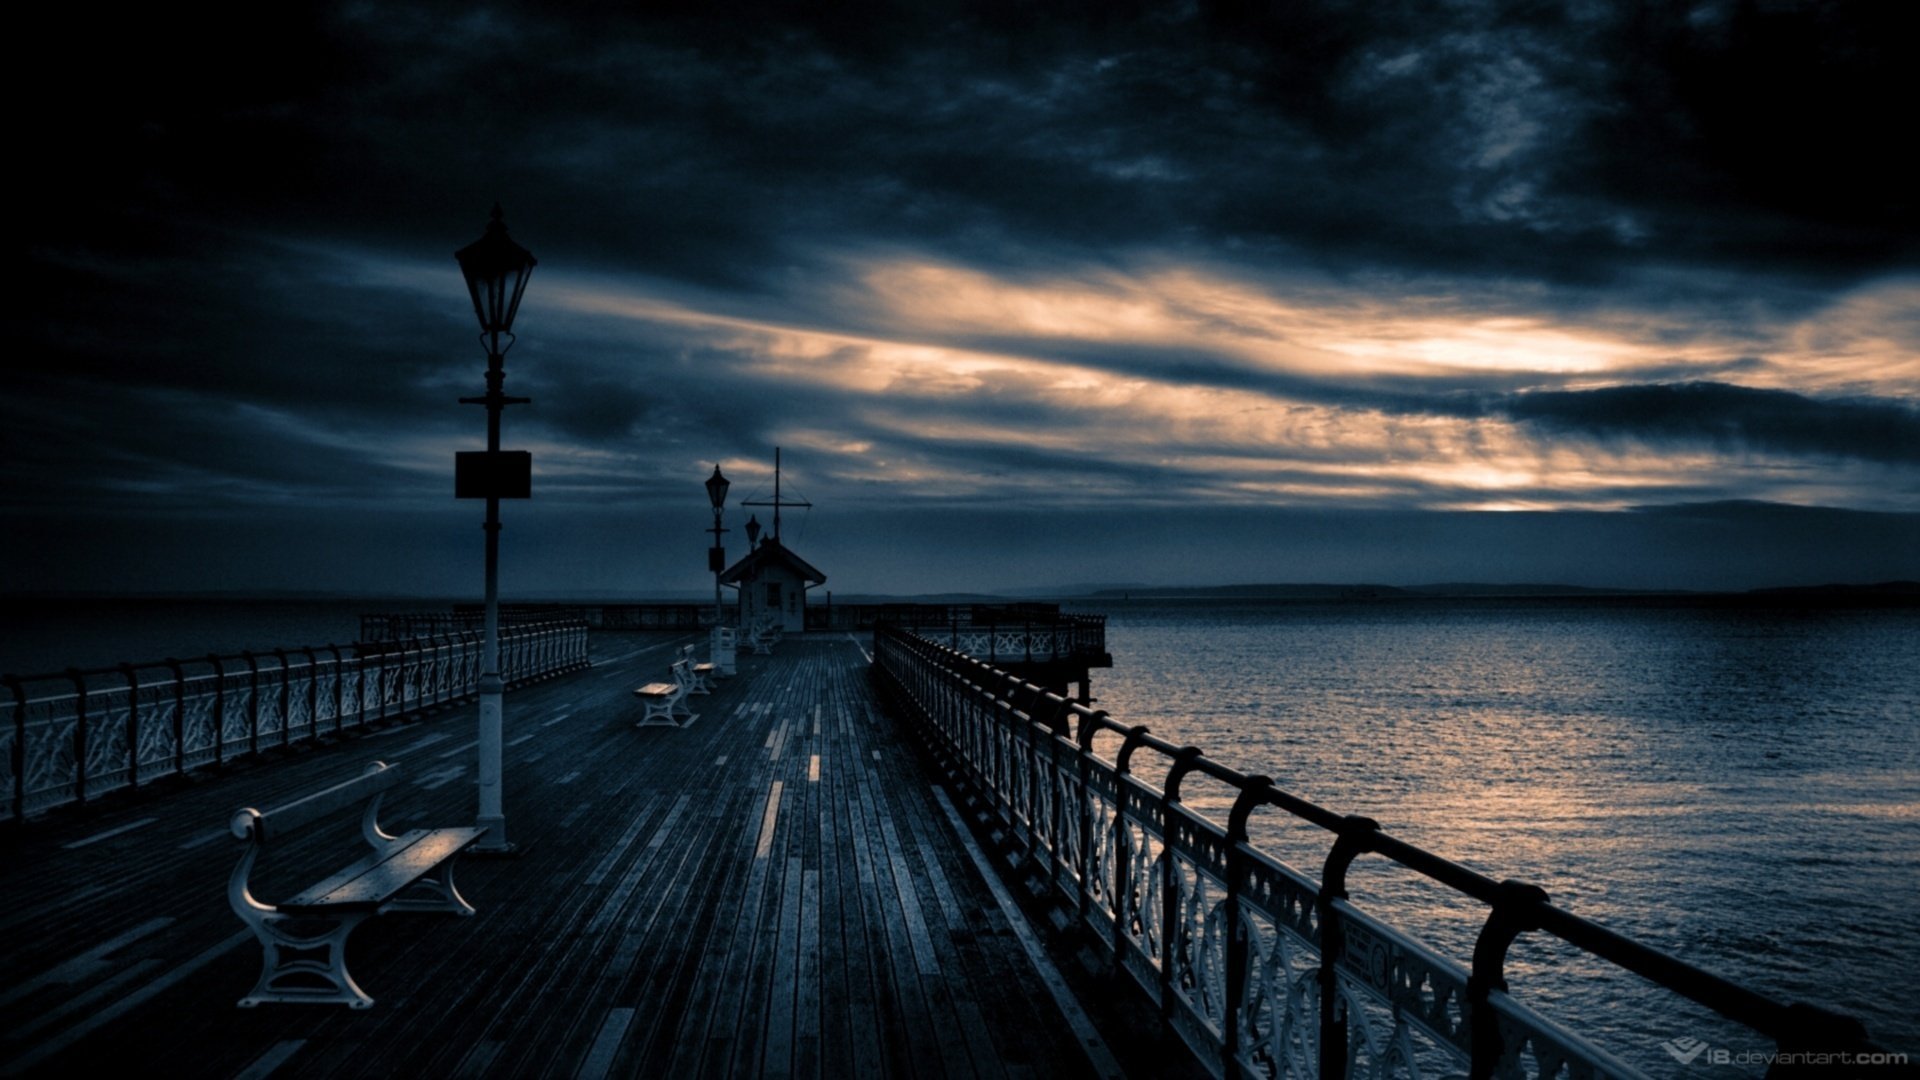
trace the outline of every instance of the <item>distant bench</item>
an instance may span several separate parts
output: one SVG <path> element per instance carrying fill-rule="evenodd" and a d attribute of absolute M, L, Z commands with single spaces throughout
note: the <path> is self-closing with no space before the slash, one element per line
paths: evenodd
<path fill-rule="evenodd" d="M 680 649 L 680 658 L 688 664 L 686 671 L 689 677 L 688 695 L 702 695 L 711 694 L 717 674 L 716 664 L 712 662 L 700 662 L 696 660 L 697 645 L 687 644 Z"/>
<path fill-rule="evenodd" d="M 756 621 L 749 631 L 748 642 L 754 655 L 767 655 L 771 653 L 774 645 L 778 644 L 783 637 L 781 625 L 775 618 L 763 616 Z"/>
<path fill-rule="evenodd" d="M 360 776 L 265 812 L 245 807 L 232 815 L 231 830 L 248 845 L 228 883 L 230 905 L 258 938 L 263 949 L 263 970 L 253 990 L 237 1003 L 245 1009 L 267 1002 L 342 1004 L 361 1010 L 374 1003 L 346 971 L 346 942 L 353 929 L 368 918 L 393 911 L 438 912 L 471 917 L 475 912 L 454 887 L 451 870 L 456 856 L 486 832 L 484 828 L 415 829 L 394 837 L 379 829 L 378 815 L 383 793 L 401 780 L 401 766 L 375 762 Z M 359 831 L 374 851 L 280 904 L 263 904 L 250 893 L 249 876 L 270 839 L 276 841 L 363 799 L 367 800 Z"/>
<path fill-rule="evenodd" d="M 692 692 L 693 682 L 690 659 L 681 659 L 671 665 L 672 681 L 649 683 L 635 690 L 634 695 L 641 700 L 645 708 L 643 716 L 636 722 L 636 726 L 649 726 L 658 724 L 685 728 L 699 718 L 685 703 L 686 696 Z"/>

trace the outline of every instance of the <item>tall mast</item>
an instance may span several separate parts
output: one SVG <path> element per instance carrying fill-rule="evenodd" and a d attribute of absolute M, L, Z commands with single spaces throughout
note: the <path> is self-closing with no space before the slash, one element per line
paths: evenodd
<path fill-rule="evenodd" d="M 775 455 L 775 491 L 772 501 L 756 500 L 742 501 L 741 506 L 771 506 L 773 510 L 773 538 L 778 541 L 781 536 L 781 508 L 785 506 L 805 507 L 809 508 L 813 505 L 804 499 L 792 501 L 784 500 L 782 496 L 781 471 L 781 450 L 776 446 Z"/>

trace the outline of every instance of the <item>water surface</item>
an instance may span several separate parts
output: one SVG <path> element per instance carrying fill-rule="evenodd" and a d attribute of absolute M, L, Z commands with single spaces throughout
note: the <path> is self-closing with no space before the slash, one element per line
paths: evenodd
<path fill-rule="evenodd" d="M 1094 674 L 1099 707 L 1245 770 L 1336 811 L 1376 817 L 1389 832 L 1490 875 L 1540 884 L 1559 905 L 1768 993 L 1852 1012 L 1883 1045 L 1920 1053 L 1920 1023 L 1905 987 L 1920 961 L 1920 610 L 1754 610 L 1602 601 L 1496 600 L 1357 603 L 1121 603 L 1105 605 L 1115 669 Z M 1518 996 L 1656 1074 L 1710 1076 L 1703 1062 L 1681 1068 L 1657 1051 L 1661 1040 L 1688 1035 L 1737 1052 L 1771 1050 L 1769 1042 L 1565 949 L 1522 942 L 1509 973 Z M 1356 901 L 1466 964 L 1484 910 L 1408 873 L 1363 860 L 1351 880 Z M 1255 820 L 1258 840 L 1316 880 L 1328 839 L 1275 813 Z M 1231 792 L 1189 781 L 1187 796 L 1223 821 Z"/>

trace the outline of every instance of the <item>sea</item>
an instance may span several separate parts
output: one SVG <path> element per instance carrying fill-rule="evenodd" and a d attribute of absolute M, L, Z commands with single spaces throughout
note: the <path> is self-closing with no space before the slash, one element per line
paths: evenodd
<path fill-rule="evenodd" d="M 1716 605 L 1687 601 L 1585 597 L 1317 602 L 1106 600 L 1068 605 L 1105 614 L 1114 667 L 1093 673 L 1096 706 L 1337 812 L 1372 816 L 1389 833 L 1490 876 L 1537 884 L 1565 909 L 1779 999 L 1811 1002 L 1862 1018 L 1877 1043 L 1920 1057 L 1920 1016 L 1911 987 L 1920 968 L 1920 608 Z M 0 611 L 0 669 L 11 674 L 354 640 L 362 612 L 447 610 L 445 601 L 229 600 L 8 601 Z M 1772 1041 L 1538 934 L 1523 936 L 1510 955 L 1508 978 L 1517 999 L 1654 1076 L 1703 1077 L 1761 1073 Z M 1385 860 L 1362 858 L 1349 877 L 1354 903 L 1466 967 L 1485 909 Z M 1256 843 L 1316 880 L 1329 838 L 1275 810 L 1253 819 Z M 1223 822 L 1232 792 L 1189 779 L 1187 802 Z M 1673 1056 L 1698 1041 L 1737 1064 Z"/>
<path fill-rule="evenodd" d="M 1920 1008 L 1911 989 L 1920 966 L 1920 609 L 1721 606 L 1680 599 L 1409 599 L 1343 603 L 1123 601 L 1081 606 L 1106 613 L 1113 668 L 1093 674 L 1097 706 L 1329 809 L 1376 818 L 1386 832 L 1493 877 L 1540 885 L 1560 907 L 1776 998 L 1814 1003 L 1862 1018 L 1876 1042 L 1920 1059 Z M 1762 1072 L 1771 1041 L 1566 946 L 1528 934 L 1514 948 L 1507 973 L 1515 997 L 1650 1074 L 1694 1077 Z M 1486 908 L 1382 859 L 1361 859 L 1348 881 L 1356 906 L 1410 932 L 1465 967 Z M 1317 881 L 1330 837 L 1275 809 L 1254 817 L 1254 842 Z M 1232 791 L 1189 779 L 1182 792 L 1189 804 L 1224 823 Z M 1709 1052 L 1679 1061 L 1696 1041 L 1726 1053 L 1718 1071 Z"/>

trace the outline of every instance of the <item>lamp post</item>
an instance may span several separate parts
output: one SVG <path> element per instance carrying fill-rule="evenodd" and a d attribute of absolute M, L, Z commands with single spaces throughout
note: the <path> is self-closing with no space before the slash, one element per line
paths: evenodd
<path fill-rule="evenodd" d="M 726 495 L 730 485 L 717 463 L 712 475 L 704 482 L 713 511 L 714 522 L 711 531 L 715 537 L 709 552 L 710 569 L 715 577 L 714 621 L 710 639 L 710 659 L 718 674 L 730 676 L 735 672 L 734 650 L 724 644 L 721 576 L 725 566 L 725 558 L 721 535 L 728 531 L 721 526 Z"/>
<path fill-rule="evenodd" d="M 477 825 L 488 831 L 470 850 L 504 854 L 514 848 L 507 838 L 502 799 L 502 748 L 503 682 L 499 669 L 498 557 L 499 499 L 530 497 L 530 453 L 500 451 L 501 414 L 505 405 L 527 403 L 530 399 L 503 395 L 504 356 L 516 340 L 510 329 L 536 260 L 531 252 L 510 240 L 498 203 L 482 238 L 455 252 L 481 327 L 480 341 L 488 356 L 485 396 L 459 399 L 461 403 L 487 407 L 487 450 L 483 453 L 460 453 L 456 459 L 456 497 L 486 499 L 484 637 L 479 688 Z"/>

